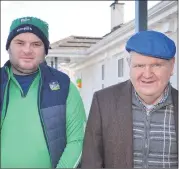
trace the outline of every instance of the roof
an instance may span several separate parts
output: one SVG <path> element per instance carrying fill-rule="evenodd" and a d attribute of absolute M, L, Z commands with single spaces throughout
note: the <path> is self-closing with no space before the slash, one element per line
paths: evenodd
<path fill-rule="evenodd" d="M 70 49 L 68 48 L 73 48 L 84 49 L 89 48 L 93 45 L 97 43 L 99 41 L 103 39 L 102 37 L 95 37 L 79 36 L 70 36 L 68 37 L 63 39 L 55 42 L 51 44 L 50 45 L 51 49 L 67 48 Z"/>
<path fill-rule="evenodd" d="M 111 30 L 111 31 L 103 36 L 104 37 L 105 37 L 112 33 L 120 28 L 124 25 L 126 24 L 121 24 L 116 26 Z"/>

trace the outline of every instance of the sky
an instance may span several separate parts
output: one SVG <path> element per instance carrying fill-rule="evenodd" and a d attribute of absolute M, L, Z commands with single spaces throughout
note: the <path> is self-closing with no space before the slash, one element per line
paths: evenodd
<path fill-rule="evenodd" d="M 82 36 L 101 37 L 110 32 L 111 28 L 111 13 L 110 6 L 114 1 L 1 1 L 1 66 L 8 60 L 8 55 L 5 49 L 6 42 L 9 32 L 9 28 L 11 24 L 12 20 L 16 19 L 17 17 L 30 16 L 34 16 L 44 20 L 49 24 L 49 37 L 50 43 L 54 42 L 72 35 L 77 36 Z M 135 1 L 118 1 L 125 3 L 124 8 L 124 23 L 128 22 L 133 19 L 134 19 L 135 15 Z M 148 8 L 150 8 L 160 1 L 148 1 Z"/>

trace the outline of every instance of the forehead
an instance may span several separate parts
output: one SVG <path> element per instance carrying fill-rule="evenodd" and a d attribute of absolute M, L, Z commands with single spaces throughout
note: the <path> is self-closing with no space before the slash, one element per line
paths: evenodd
<path fill-rule="evenodd" d="M 131 54 L 131 62 L 134 63 L 146 63 L 144 64 L 149 63 L 147 64 L 152 63 L 157 63 L 155 62 L 160 63 L 165 63 L 169 61 L 167 60 L 162 59 L 149 56 L 146 56 L 135 52 L 131 52 L 130 56 Z"/>
<path fill-rule="evenodd" d="M 28 33 L 22 33 L 14 37 L 13 40 L 20 40 L 29 42 L 40 41 L 42 42 L 40 38 L 34 34 L 32 33 L 26 32 Z"/>

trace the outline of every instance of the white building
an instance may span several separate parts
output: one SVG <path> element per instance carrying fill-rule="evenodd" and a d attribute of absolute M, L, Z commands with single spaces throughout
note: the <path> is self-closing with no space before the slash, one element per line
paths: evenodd
<path fill-rule="evenodd" d="M 135 33 L 135 29 L 134 20 L 127 23 L 123 24 L 123 14 L 124 4 L 120 3 L 113 3 L 111 6 L 111 32 L 100 38 L 88 37 L 81 37 L 71 36 L 67 38 L 54 43 L 50 46 L 53 48 L 49 51 L 49 55 L 47 57 L 47 61 L 49 65 L 55 65 L 56 68 L 64 70 L 71 78 L 75 84 L 77 78 L 82 78 L 82 87 L 80 90 L 81 95 L 83 99 L 87 115 L 88 115 L 90 107 L 93 94 L 96 90 L 121 82 L 129 78 L 129 69 L 126 60 L 125 44 L 128 39 Z M 148 15 L 148 29 L 152 30 L 156 30 L 166 34 L 168 36 L 175 41 L 177 46 L 177 1 L 162 1 L 150 9 L 149 8 Z M 171 79 L 171 82 L 174 87 L 177 88 L 177 65 L 175 63 L 175 68 L 174 74 Z M 177 56 L 176 58 L 176 62 L 177 64 Z"/>

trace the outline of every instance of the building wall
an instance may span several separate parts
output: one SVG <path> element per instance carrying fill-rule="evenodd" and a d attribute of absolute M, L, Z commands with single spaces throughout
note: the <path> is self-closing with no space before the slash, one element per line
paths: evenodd
<path fill-rule="evenodd" d="M 129 79 L 129 69 L 128 64 L 126 58 L 126 54 L 128 54 L 124 51 L 125 41 L 123 44 L 119 44 L 109 49 L 106 49 L 105 52 L 104 52 L 99 55 L 92 57 L 96 60 L 95 64 L 89 66 L 77 71 L 75 74 L 80 74 L 82 79 L 82 87 L 80 90 L 81 95 L 83 99 L 87 116 L 88 116 L 91 104 L 92 99 L 94 92 L 103 88 L 103 87 L 107 87 L 117 83 L 119 83 Z M 177 28 L 176 26 L 177 22 L 176 18 L 172 18 L 174 19 L 168 21 L 169 23 L 173 22 L 172 30 L 168 29 L 167 22 L 158 23 L 158 24 L 149 28 L 149 29 L 158 30 L 156 31 L 166 32 L 166 33 L 169 37 L 175 41 L 177 47 Z M 123 77 L 118 77 L 118 60 L 120 59 L 123 58 L 124 60 L 123 72 Z M 171 82 L 173 86 L 173 87 L 177 88 L 177 64 L 176 65 L 175 63 L 174 74 L 171 78 Z M 104 79 L 102 79 L 102 65 L 104 65 Z M 99 58 L 104 58 L 99 61 L 98 57 Z M 176 56 L 176 60 L 177 62 L 177 58 Z"/>
<path fill-rule="evenodd" d="M 176 54 L 175 57 L 176 55 L 175 60 L 174 74 L 171 78 L 171 82 L 172 86 L 176 88 L 177 89 L 179 89 L 178 87 L 177 80 L 178 82 L 178 77 L 177 72 L 178 66 L 177 62 L 178 64 L 177 52 L 176 50 Z M 178 46 L 177 43 L 177 32 L 173 32 L 175 33 L 170 34 L 170 38 L 175 41 L 176 45 L 177 46 Z"/>

